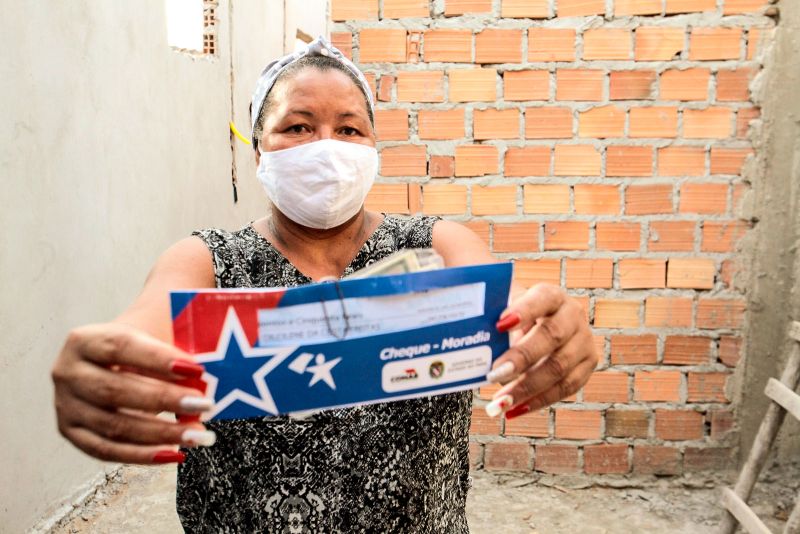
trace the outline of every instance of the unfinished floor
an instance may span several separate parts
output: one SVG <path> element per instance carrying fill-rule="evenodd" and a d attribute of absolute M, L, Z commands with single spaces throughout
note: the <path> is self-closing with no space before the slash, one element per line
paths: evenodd
<path fill-rule="evenodd" d="M 570 533 L 626 533 L 671 534 L 712 532 L 720 516 L 716 487 L 720 480 L 698 476 L 671 480 L 663 479 L 642 487 L 635 487 L 627 480 L 605 481 L 606 487 L 587 487 L 587 480 L 489 473 L 479 471 L 472 474 L 475 482 L 468 501 L 469 524 L 473 533 Z M 139 533 L 156 534 L 182 532 L 174 508 L 175 468 L 148 468 L 125 466 L 86 503 L 51 532 L 56 534 Z M 777 470 L 764 474 L 751 501 L 754 509 L 774 532 L 780 532 L 800 487 L 800 468 Z"/>

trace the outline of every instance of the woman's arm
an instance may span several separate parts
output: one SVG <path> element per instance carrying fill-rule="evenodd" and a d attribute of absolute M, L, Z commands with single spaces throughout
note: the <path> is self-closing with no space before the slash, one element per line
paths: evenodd
<path fill-rule="evenodd" d="M 59 432 L 87 454 L 104 460 L 146 464 L 182 461 L 183 455 L 171 447 L 178 444 L 189 446 L 213 443 L 214 436 L 198 423 L 183 424 L 159 419 L 156 414 L 165 411 L 181 414 L 196 414 L 210 408 L 210 403 L 195 388 L 203 371 L 188 355 L 172 346 L 168 293 L 170 289 L 214 286 L 214 276 L 210 252 L 198 238 L 187 238 L 168 249 L 159 259 L 150 274 L 140 295 L 130 307 L 112 322 L 79 327 L 71 331 L 52 369 Z"/>
<path fill-rule="evenodd" d="M 598 362 L 598 358 L 586 316 L 580 304 L 558 287 L 550 284 L 537 284 L 526 291 L 520 284 L 512 284 L 512 303 L 503 313 L 496 327 L 501 331 L 511 331 L 513 343 L 511 348 L 494 362 L 493 369 L 488 376 L 490 380 L 505 384 L 486 408 L 491 417 L 505 412 L 508 419 L 546 406 L 577 392 L 588 380 Z M 433 247 L 444 259 L 447 267 L 495 262 L 486 245 L 470 230 L 452 221 L 439 221 L 433 227 Z"/>

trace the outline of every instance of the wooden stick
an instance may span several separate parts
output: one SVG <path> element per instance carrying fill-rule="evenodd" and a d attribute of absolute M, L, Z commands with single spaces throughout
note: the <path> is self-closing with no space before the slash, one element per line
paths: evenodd
<path fill-rule="evenodd" d="M 784 527 L 783 534 L 800 534 L 800 496 L 798 496 L 798 500 L 796 502 L 793 510 Z"/>
<path fill-rule="evenodd" d="M 746 503 L 742 500 L 729 488 L 722 488 L 722 499 L 723 503 L 731 514 L 733 514 L 738 521 L 747 532 L 751 534 L 773 534 L 750 508 Z"/>
<path fill-rule="evenodd" d="M 753 487 L 766 461 L 773 442 L 783 422 L 786 412 L 778 403 L 770 402 L 747 459 L 741 471 L 733 491 L 744 503 L 749 500 Z M 780 382 L 791 390 L 795 389 L 800 378 L 800 345 L 793 343 L 791 354 L 781 376 Z M 733 534 L 736 528 L 737 522 L 736 518 L 729 512 L 723 512 L 723 516 L 717 531 L 720 534 Z M 789 336 L 796 341 L 800 342 L 800 323 L 794 321 L 789 327 Z"/>
<path fill-rule="evenodd" d="M 800 422 L 800 395 L 791 390 L 786 386 L 773 378 L 770 378 L 764 392 L 767 396 L 782 407 Z"/>

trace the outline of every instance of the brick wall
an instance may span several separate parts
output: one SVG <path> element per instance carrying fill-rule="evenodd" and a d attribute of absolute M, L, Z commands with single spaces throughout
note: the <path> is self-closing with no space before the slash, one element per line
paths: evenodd
<path fill-rule="evenodd" d="M 493 389 L 481 390 L 474 410 L 471 449 L 475 468 L 585 474 L 671 474 L 730 466 L 736 452 L 733 375 L 738 360 L 745 299 L 732 283 L 738 262 L 736 244 L 750 224 L 739 217 L 741 200 L 748 188 L 741 169 L 752 148 L 747 136 L 749 122 L 759 116 L 748 87 L 761 68 L 761 53 L 775 23 L 766 0 L 332 0 L 333 41 L 368 73 L 378 100 L 377 122 L 382 174 L 368 201 L 368 208 L 397 213 L 433 213 L 465 223 L 484 239 L 498 258 L 515 260 L 517 276 L 527 285 L 542 281 L 561 285 L 583 304 L 591 320 L 602 362 L 582 392 L 547 410 L 511 421 L 487 418 L 482 408 Z"/>

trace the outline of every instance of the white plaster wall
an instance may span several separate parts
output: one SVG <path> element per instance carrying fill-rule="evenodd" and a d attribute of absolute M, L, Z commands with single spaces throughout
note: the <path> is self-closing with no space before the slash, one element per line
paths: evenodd
<path fill-rule="evenodd" d="M 55 426 L 49 370 L 67 331 L 77 325 L 111 319 L 134 298 L 158 253 L 196 228 L 213 225 L 234 228 L 261 215 L 267 202 L 255 180 L 251 151 L 241 145 L 240 203 L 233 206 L 230 181 L 232 160 L 228 123 L 231 117 L 231 42 L 236 50 L 233 71 L 235 117 L 246 136 L 250 133 L 245 115 L 252 85 L 266 60 L 283 52 L 283 1 L 241 2 L 232 11 L 226 0 L 219 2 L 219 51 L 215 58 L 196 58 L 168 48 L 163 3 L 72 0 L 68 2 L 5 2 L 0 40 L 0 99 L 3 103 L 0 125 L 0 312 L 0 437 L 0 532 L 22 532 L 74 497 L 76 491 L 108 467 L 83 455 L 59 436 Z M 234 17 L 234 40 L 228 32 L 230 12 Z"/>

